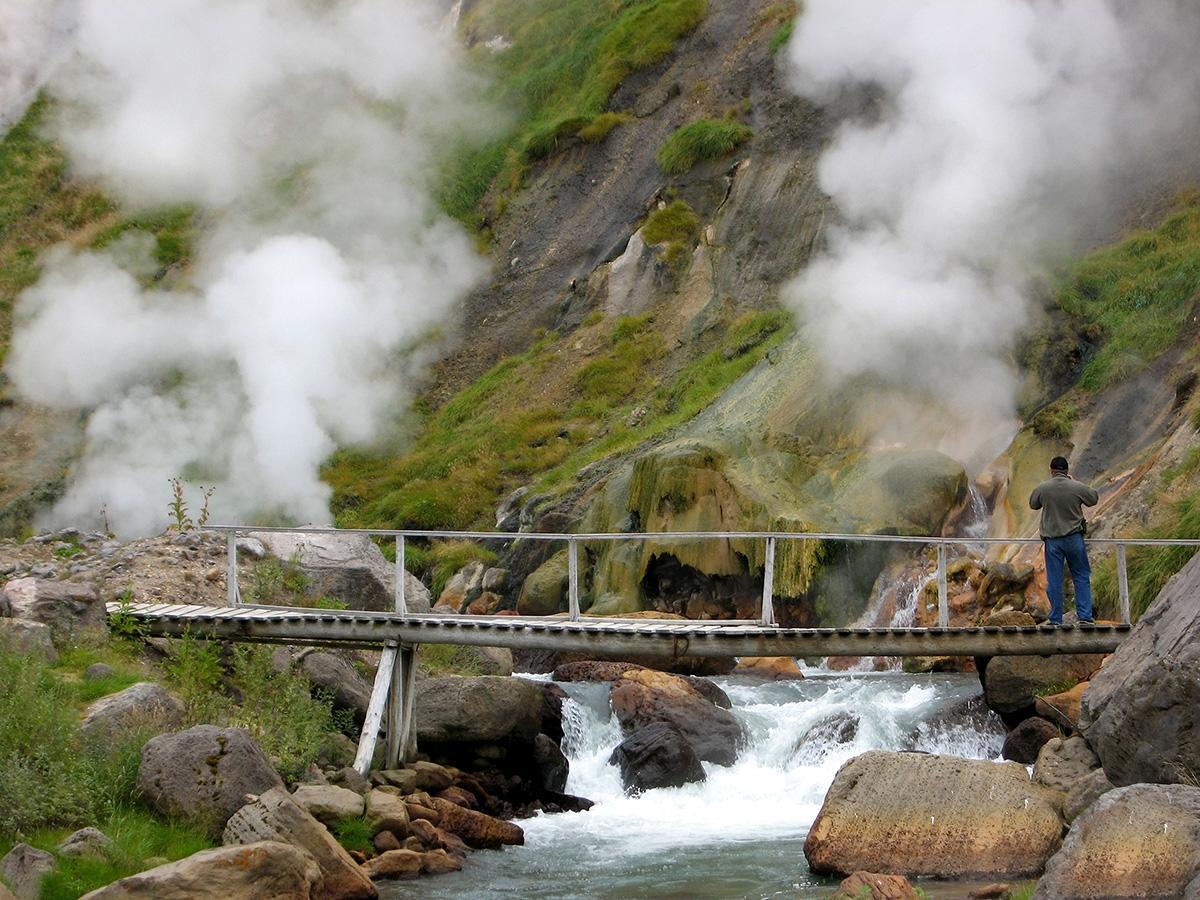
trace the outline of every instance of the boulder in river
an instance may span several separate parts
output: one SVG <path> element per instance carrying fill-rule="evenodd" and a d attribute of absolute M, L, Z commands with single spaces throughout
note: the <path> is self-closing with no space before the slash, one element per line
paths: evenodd
<path fill-rule="evenodd" d="M 870 873 L 860 871 L 852 874 L 841 883 L 837 893 L 833 895 L 833 900 L 918 900 L 921 896 L 906 878 L 900 875 Z"/>
<path fill-rule="evenodd" d="M 469 846 L 479 849 L 497 849 L 505 845 L 524 845 L 524 832 L 518 825 L 492 817 L 480 812 L 463 808 L 452 802 L 441 798 L 431 798 L 432 807 L 440 814 L 439 827 L 456 835 Z"/>
<path fill-rule="evenodd" d="M 691 745 L 674 725 L 664 722 L 654 722 L 637 729 L 615 748 L 609 762 L 619 767 L 623 785 L 627 793 L 635 794 L 660 787 L 676 787 L 705 780 L 706 776 L 700 761 Z"/>
<path fill-rule="evenodd" d="M 1200 554 L 1196 555 L 1170 580 L 1105 666 L 1094 676 L 1082 700 L 1081 725 L 1112 783 L 1122 786 L 1139 782 L 1173 783 L 1200 777 L 1200 602 Z"/>
<path fill-rule="evenodd" d="M 1033 775 L 1035 781 L 1057 791 L 1066 792 L 1080 779 L 1086 776 L 1099 766 L 1099 760 L 1082 737 L 1076 736 L 1066 739 L 1055 737 L 1045 743 L 1040 750 L 1035 763 Z"/>
<path fill-rule="evenodd" d="M 802 680 L 804 676 L 794 657 L 741 657 L 738 662 L 733 674 L 746 675 L 771 680 Z"/>
<path fill-rule="evenodd" d="M 1200 788 L 1178 785 L 1139 784 L 1109 791 L 1094 802 L 1074 822 L 1060 850 L 1049 861 L 1033 895 L 1036 900 L 1073 900 L 1077 898 L 1200 897 Z"/>
<path fill-rule="evenodd" d="M 448 743 L 476 743 L 512 740 L 531 741 L 540 731 L 542 714 L 542 692 L 541 687 L 521 678 L 494 676 L 460 677 L 429 677 L 418 682 L 415 694 L 415 721 L 419 742 Z"/>
<path fill-rule="evenodd" d="M 1034 764 L 1041 749 L 1049 740 L 1062 736 L 1059 730 L 1053 723 L 1035 716 L 1022 721 L 1006 736 L 1002 750 L 1002 758 L 1026 765 Z"/>
<path fill-rule="evenodd" d="M 378 892 L 367 876 L 324 826 L 294 801 L 284 788 L 278 787 L 269 790 L 240 808 L 228 821 L 223 832 L 223 844 L 228 845 L 245 845 L 265 841 L 277 841 L 303 849 L 317 862 L 322 875 L 318 896 L 341 900 L 377 898 Z"/>
<path fill-rule="evenodd" d="M 646 669 L 626 671 L 614 684 L 610 697 L 612 708 L 627 735 L 653 722 L 665 722 L 676 727 L 692 747 L 699 759 L 727 766 L 733 764 L 745 739 L 741 724 L 731 712 L 714 704 L 683 677 Z"/>
<path fill-rule="evenodd" d="M 1045 694 L 1061 693 L 1088 679 L 1104 662 L 1103 654 L 1066 654 L 1053 656 L 1000 656 L 991 658 L 981 673 L 987 704 L 1013 726 L 1032 709 L 1038 697 Z"/>
<path fill-rule="evenodd" d="M 849 760 L 838 772 L 806 840 L 805 854 L 813 871 L 819 874 L 847 874 L 858 870 L 949 878 L 1030 876 L 1039 873 L 1061 842 L 1062 824 L 1052 792 L 1031 782 L 1025 768 L 1017 764 L 915 753 L 872 751 Z"/>
<path fill-rule="evenodd" d="M 792 752 L 793 756 L 806 763 L 816 763 L 824 759 L 837 747 L 854 741 L 858 733 L 859 725 L 859 717 L 850 712 L 837 712 L 823 718 L 811 726 L 795 744 Z"/>
<path fill-rule="evenodd" d="M 213 836 L 219 836 L 230 816 L 243 806 L 247 794 L 257 795 L 282 785 L 280 778 L 246 730 L 200 725 L 183 731 L 161 735 L 150 740 L 143 749 L 138 774 L 138 788 L 147 804 L 162 816 L 192 822 L 208 829 Z"/>
<path fill-rule="evenodd" d="M 265 897 L 293 900 L 317 900 L 325 895 L 320 892 L 322 873 L 315 860 L 305 850 L 277 841 L 264 841 L 241 846 L 223 847 L 202 851 L 191 856 L 132 875 L 84 895 L 83 900 L 192 900 L 197 897 L 218 897 L 224 900 L 260 900 Z"/>

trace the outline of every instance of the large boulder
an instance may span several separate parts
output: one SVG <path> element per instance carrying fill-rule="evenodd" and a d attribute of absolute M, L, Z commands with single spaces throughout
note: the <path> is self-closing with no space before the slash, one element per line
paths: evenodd
<path fill-rule="evenodd" d="M 542 713 L 542 692 L 539 686 L 520 678 L 493 676 L 465 677 L 452 676 L 427 678 L 418 682 L 415 694 L 415 720 L 419 742 L 448 743 L 487 743 L 511 740 L 530 741 L 539 733 Z"/>
<path fill-rule="evenodd" d="M 1006 737 L 1002 749 L 1002 758 L 1027 765 L 1035 763 L 1042 748 L 1049 741 L 1062 736 L 1059 729 L 1051 722 L 1036 716 L 1021 721 Z"/>
<path fill-rule="evenodd" d="M 559 743 L 545 734 L 539 734 L 534 738 L 533 751 L 533 762 L 540 776 L 541 785 L 544 790 L 558 794 L 564 793 L 569 775 L 569 762 L 560 747 Z"/>
<path fill-rule="evenodd" d="M 56 866 L 54 855 L 24 843 L 17 843 L 0 861 L 0 883 L 6 882 L 20 900 L 37 900 L 41 892 L 41 882 Z"/>
<path fill-rule="evenodd" d="M 848 874 L 857 870 L 950 878 L 1030 876 L 1039 873 L 1060 844 L 1062 825 L 1051 791 L 1031 782 L 1024 766 L 917 753 L 872 751 L 849 760 L 838 772 L 806 840 L 804 852 L 812 870 L 819 874 Z"/>
<path fill-rule="evenodd" d="M 627 735 L 655 722 L 667 723 L 678 729 L 701 760 L 728 766 L 734 763 L 745 739 L 741 724 L 731 712 L 717 706 L 684 677 L 647 669 L 636 669 L 625 672 L 614 684 L 610 697 L 612 708 Z"/>
<path fill-rule="evenodd" d="M 623 785 L 627 793 L 634 794 L 661 787 L 676 787 L 686 784 L 704 781 L 706 776 L 700 761 L 691 745 L 674 725 L 663 722 L 654 722 L 636 730 L 615 748 L 609 762 L 619 767 Z"/>
<path fill-rule="evenodd" d="M 58 662 L 58 653 L 53 643 L 51 628 L 43 623 L 9 618 L 0 618 L 0 648 L 9 652 L 39 657 L 52 665 Z"/>
<path fill-rule="evenodd" d="M 1066 821 L 1071 823 L 1098 799 L 1105 794 L 1114 789 L 1114 785 L 1110 782 L 1102 768 L 1097 768 L 1086 775 L 1073 782 L 1063 801 L 1063 814 Z"/>
<path fill-rule="evenodd" d="M 1076 782 L 1088 775 L 1099 766 L 1099 760 L 1082 737 L 1075 736 L 1070 738 L 1053 737 L 1040 748 L 1034 767 L 1033 776 L 1035 781 L 1057 791 L 1068 792 Z"/>
<path fill-rule="evenodd" d="M 292 798 L 299 806 L 323 824 L 331 826 L 343 819 L 361 816 L 364 812 L 364 797 L 352 790 L 334 785 L 310 784 L 300 784 L 294 791 Z"/>
<path fill-rule="evenodd" d="M 387 561 L 378 546 L 365 534 L 308 534 L 281 532 L 254 533 L 270 553 L 282 560 L 295 560 L 309 580 L 307 591 L 310 595 L 335 597 L 354 609 L 382 611 L 394 611 L 395 565 Z M 405 576 L 406 605 L 409 612 L 421 613 L 430 611 L 430 593 L 419 580 L 406 571 Z"/>
<path fill-rule="evenodd" d="M 1200 788 L 1177 785 L 1139 784 L 1109 791 L 1094 802 L 1073 824 L 1059 852 L 1049 861 L 1033 895 L 1038 900 L 1072 900 L 1076 898 L 1195 897 L 1196 881 L 1200 876 Z"/>
<path fill-rule="evenodd" d="M 432 806 L 440 815 L 439 827 L 458 836 L 469 846 L 479 849 L 497 849 L 505 845 L 524 845 L 524 831 L 514 823 L 497 819 L 477 811 L 466 809 L 448 800 L 441 798 L 431 798 Z"/>
<path fill-rule="evenodd" d="M 361 727 L 369 704 L 372 686 L 350 663 L 331 653 L 315 651 L 298 654 L 299 667 L 314 688 L 327 693 L 332 699 L 335 707 L 352 711 L 357 722 Z"/>
<path fill-rule="evenodd" d="M 62 582 L 30 577 L 9 580 L 4 587 L 4 594 L 9 603 L 12 617 L 49 625 L 57 638 L 69 637 L 86 630 L 101 631 L 105 628 L 105 608 L 94 585 L 86 583 Z"/>
<path fill-rule="evenodd" d="M 191 822 L 207 829 L 215 837 L 221 834 L 227 821 L 245 802 L 246 794 L 260 794 L 283 785 L 279 776 L 246 731 L 200 724 L 184 731 L 161 735 L 150 740 L 143 749 L 138 775 L 138 787 L 147 804 L 162 816 Z"/>
<path fill-rule="evenodd" d="M 553 670 L 553 678 L 560 682 L 615 682 L 626 672 L 638 669 L 643 667 L 633 663 L 601 660 L 580 660 L 561 664 Z"/>
<path fill-rule="evenodd" d="M 1196 555 L 1171 579 L 1106 665 L 1095 675 L 1083 697 L 1080 723 L 1111 781 L 1119 786 L 1140 782 L 1173 783 L 1200 776 L 1200 602 L 1200 554 Z"/>
<path fill-rule="evenodd" d="M 277 900 L 320 900 L 321 870 L 311 856 L 300 848 L 276 841 L 265 841 L 242 846 L 224 847 L 202 851 L 186 858 L 135 874 L 84 895 L 84 900 L 192 900 L 197 897 L 219 897 L 223 900 L 257 900 L 267 897 Z"/>
<path fill-rule="evenodd" d="M 527 577 L 523 583 L 517 604 L 518 614 L 532 616 L 551 616 L 567 608 L 568 576 L 568 551 L 563 550 L 553 556 Z"/>
<path fill-rule="evenodd" d="M 246 845 L 264 841 L 277 841 L 304 849 L 316 862 L 322 874 L 319 896 L 331 898 L 374 898 L 379 895 L 370 879 L 322 824 L 297 804 L 283 787 L 268 790 L 236 811 L 225 826 L 222 839 L 225 845 Z"/>
<path fill-rule="evenodd" d="M 185 710 L 183 702 L 160 685 L 153 682 L 139 682 L 121 691 L 98 699 L 88 707 L 80 725 L 81 734 L 91 743 L 111 743 L 114 738 L 143 729 L 156 728 L 161 732 L 177 727 L 182 723 Z"/>
<path fill-rule="evenodd" d="M 1103 654 L 1077 654 L 1046 656 L 1008 656 L 992 657 L 981 674 L 986 701 L 991 708 L 1003 716 L 1007 716 L 1031 709 L 1039 696 L 1060 693 L 1089 678 L 1104 662 Z"/>

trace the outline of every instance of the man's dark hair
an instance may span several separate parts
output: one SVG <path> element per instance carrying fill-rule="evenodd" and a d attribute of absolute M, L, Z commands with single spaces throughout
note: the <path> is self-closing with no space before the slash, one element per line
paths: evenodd
<path fill-rule="evenodd" d="M 1050 462 L 1049 466 L 1050 470 L 1055 471 L 1067 472 L 1069 468 L 1068 460 L 1064 457 L 1060 456 L 1055 456 Z"/>

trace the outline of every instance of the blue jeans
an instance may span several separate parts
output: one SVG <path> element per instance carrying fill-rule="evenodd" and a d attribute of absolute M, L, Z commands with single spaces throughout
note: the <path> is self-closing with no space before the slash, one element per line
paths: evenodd
<path fill-rule="evenodd" d="M 1051 605 L 1050 622 L 1061 625 L 1064 609 L 1064 574 L 1063 570 L 1064 560 L 1069 567 L 1075 590 L 1076 613 L 1079 620 L 1091 620 L 1093 616 L 1092 598 L 1090 582 L 1090 567 L 1083 534 L 1078 532 L 1062 537 L 1044 539 L 1045 561 L 1048 585 L 1047 590 Z"/>

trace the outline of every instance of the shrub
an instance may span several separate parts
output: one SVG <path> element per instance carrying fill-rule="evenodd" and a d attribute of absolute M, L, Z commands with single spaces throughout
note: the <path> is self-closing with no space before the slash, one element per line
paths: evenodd
<path fill-rule="evenodd" d="M 365 817 L 352 817 L 342 819 L 335 823 L 332 832 L 345 849 L 370 853 L 374 851 L 373 838 L 374 830 Z"/>
<path fill-rule="evenodd" d="M 678 129 L 672 134 L 658 151 L 656 158 L 661 169 L 668 175 L 677 175 L 686 172 L 701 161 L 719 158 L 730 153 L 753 135 L 753 130 L 733 119 L 698 119 Z"/>
<path fill-rule="evenodd" d="M 594 117 L 577 132 L 577 136 L 582 140 L 588 143 L 600 143 L 617 127 L 631 120 L 632 116 L 625 112 L 610 112 L 601 113 Z"/>

